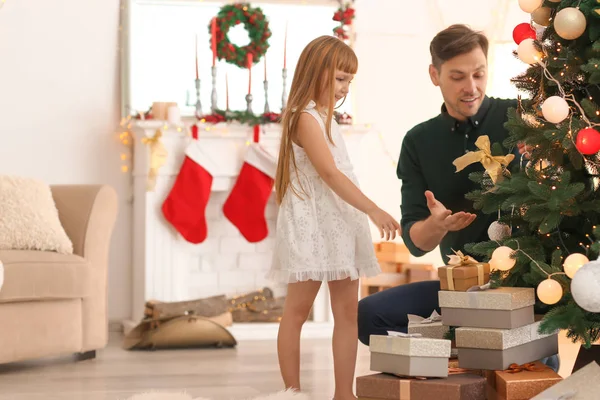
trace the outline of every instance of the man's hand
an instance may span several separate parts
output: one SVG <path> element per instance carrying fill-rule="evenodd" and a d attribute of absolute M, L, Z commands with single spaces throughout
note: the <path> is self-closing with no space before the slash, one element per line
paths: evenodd
<path fill-rule="evenodd" d="M 525 155 L 526 158 L 530 158 L 530 156 L 534 148 L 533 146 L 524 144 L 525 143 L 518 143 L 517 145 L 519 153 L 519 154 L 524 155 Z"/>
<path fill-rule="evenodd" d="M 458 231 L 464 229 L 473 222 L 477 215 L 471 213 L 463 212 L 462 211 L 454 214 L 449 210 L 440 202 L 436 199 L 431 191 L 426 191 L 425 194 L 427 201 L 427 205 L 430 211 L 432 220 L 442 231 Z"/>

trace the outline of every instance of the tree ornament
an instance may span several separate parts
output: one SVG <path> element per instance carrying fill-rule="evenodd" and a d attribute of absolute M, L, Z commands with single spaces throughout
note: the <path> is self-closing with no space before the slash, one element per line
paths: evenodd
<path fill-rule="evenodd" d="M 508 271 L 513 268 L 517 261 L 511 256 L 515 253 L 513 249 L 507 246 L 500 246 L 493 251 L 490 263 L 490 268 L 494 270 Z"/>
<path fill-rule="evenodd" d="M 552 305 L 558 303 L 562 298 L 563 294 L 563 290 L 561 285 L 556 281 L 550 278 L 543 280 L 538 286 L 537 289 L 537 295 L 540 301 L 548 305 Z"/>
<path fill-rule="evenodd" d="M 526 175 L 530 178 L 534 178 L 538 176 L 543 170 L 551 166 L 550 162 L 547 160 L 544 159 L 540 160 L 529 160 L 526 165 L 525 168 Z"/>
<path fill-rule="evenodd" d="M 585 16 L 579 9 L 572 7 L 568 7 L 559 11 L 554 18 L 554 28 L 557 34 L 562 38 L 568 40 L 578 39 L 585 31 L 587 23 Z"/>
<path fill-rule="evenodd" d="M 589 177 L 589 187 L 591 188 L 592 192 L 596 192 L 600 187 L 600 158 L 597 153 L 593 158 L 593 160 L 589 160 L 588 158 L 584 158 L 584 168 L 586 173 Z"/>
<path fill-rule="evenodd" d="M 591 155 L 596 153 L 600 151 L 600 133 L 593 128 L 584 128 L 578 132 L 576 140 L 576 147 L 581 154 L 587 155 Z"/>
<path fill-rule="evenodd" d="M 558 96 L 551 96 L 546 99 L 542 105 L 542 113 L 545 119 L 550 122 L 556 124 L 560 123 L 568 117 L 569 113 L 569 106 L 567 102 L 562 97 Z"/>
<path fill-rule="evenodd" d="M 507 225 L 503 223 L 498 221 L 494 221 L 489 227 L 487 232 L 490 240 L 497 241 L 503 240 L 505 238 L 510 237 L 512 232 L 511 228 Z"/>
<path fill-rule="evenodd" d="M 567 276 L 572 279 L 575 275 L 575 274 L 581 267 L 589 262 L 589 259 L 585 255 L 578 253 L 573 253 L 568 256 L 565 260 L 563 264 L 563 268 Z"/>
<path fill-rule="evenodd" d="M 573 298 L 579 307 L 589 312 L 600 313 L 600 262 L 597 260 L 588 263 L 578 270 L 572 280 L 570 287 Z"/>
<path fill-rule="evenodd" d="M 543 0 L 519 0 L 518 2 L 519 6 L 523 11 L 527 13 L 531 13 L 543 5 Z"/>
<path fill-rule="evenodd" d="M 544 27 L 548 27 L 551 23 L 552 9 L 548 7 L 540 7 L 532 12 L 532 18 L 534 22 Z"/>
<path fill-rule="evenodd" d="M 532 39 L 536 39 L 537 35 L 536 30 L 528 23 L 521 23 L 516 26 L 513 31 L 513 39 L 517 45 L 521 43 L 524 40 L 528 38 Z"/>
<path fill-rule="evenodd" d="M 526 122 L 528 126 L 535 128 L 537 128 L 541 126 L 541 124 L 534 115 L 528 113 L 524 113 L 521 115 L 521 119 L 525 122 Z"/>
<path fill-rule="evenodd" d="M 521 41 L 519 45 L 517 50 L 517 54 L 520 60 L 527 64 L 535 64 L 539 62 L 543 57 L 543 53 L 539 50 L 535 44 L 535 39 L 528 38 Z"/>
<path fill-rule="evenodd" d="M 238 3 L 225 5 L 221 8 L 216 17 L 216 23 L 217 29 L 215 33 L 217 45 L 217 57 L 242 68 L 248 68 L 248 55 L 250 52 L 253 56 L 252 60 L 255 65 L 267 51 L 269 47 L 268 39 L 271 35 L 268 21 L 263 13 L 261 8 L 254 8 L 245 3 Z M 250 43 L 241 47 L 231 43 L 227 36 L 230 28 L 239 24 L 243 24 L 247 31 L 250 39 Z M 209 25 L 209 32 L 212 32 L 210 24 Z"/>

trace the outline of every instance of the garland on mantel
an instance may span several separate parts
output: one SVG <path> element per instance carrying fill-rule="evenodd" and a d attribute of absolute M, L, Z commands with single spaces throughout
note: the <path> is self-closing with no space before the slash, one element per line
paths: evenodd
<path fill-rule="evenodd" d="M 196 118 L 203 123 L 215 124 L 225 122 L 229 123 L 234 122 L 250 126 L 260 125 L 280 122 L 281 114 L 270 112 L 272 113 L 255 114 L 244 111 L 229 111 L 217 109 L 214 114 L 205 115 Z M 334 117 L 337 123 L 341 125 L 352 125 L 352 118 L 349 114 L 345 113 L 334 112 Z M 153 119 L 151 109 L 146 112 L 139 113 L 132 116 L 133 118 L 149 120 Z"/>

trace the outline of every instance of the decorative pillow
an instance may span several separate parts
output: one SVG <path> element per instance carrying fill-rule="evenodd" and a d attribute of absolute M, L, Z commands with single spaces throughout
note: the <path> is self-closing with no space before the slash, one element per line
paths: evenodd
<path fill-rule="evenodd" d="M 29 250 L 52 251 L 65 254 L 73 254 L 73 246 L 59 220 L 58 213 L 49 185 L 37 179 L 0 175 L 0 250 Z"/>

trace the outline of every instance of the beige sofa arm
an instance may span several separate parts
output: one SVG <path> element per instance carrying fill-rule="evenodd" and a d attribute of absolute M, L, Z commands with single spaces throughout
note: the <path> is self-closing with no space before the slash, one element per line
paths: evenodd
<path fill-rule="evenodd" d="M 108 263 L 108 256 L 111 238 L 118 210 L 118 201 L 116 192 L 112 187 L 105 185 L 51 185 L 51 191 L 58 210 L 60 222 L 73 244 L 74 253 L 87 259 L 95 267 L 106 267 Z"/>

